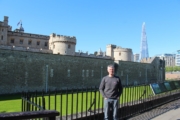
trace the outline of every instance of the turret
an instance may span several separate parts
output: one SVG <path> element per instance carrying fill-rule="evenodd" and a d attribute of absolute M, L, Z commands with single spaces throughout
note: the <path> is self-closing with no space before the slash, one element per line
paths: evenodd
<path fill-rule="evenodd" d="M 74 37 L 59 35 L 57 35 L 54 33 L 50 35 L 49 45 L 49 49 L 53 51 L 53 54 L 57 54 L 68 55 L 73 55 L 75 54 L 76 38 L 77 37 L 72 36 Z"/>
<path fill-rule="evenodd" d="M 132 49 L 126 48 L 125 48 L 118 47 L 114 49 L 114 59 L 117 60 L 129 61 L 133 61 L 132 54 L 133 56 Z"/>
<path fill-rule="evenodd" d="M 114 45 L 110 44 L 106 46 L 106 56 L 110 56 L 110 57 L 114 58 L 114 54 L 113 49 L 116 48 L 116 45 Z"/>
<path fill-rule="evenodd" d="M 4 16 L 4 26 L 8 26 L 8 17 L 6 16 Z"/>
<path fill-rule="evenodd" d="M 7 32 L 10 26 L 8 26 L 8 17 L 6 16 L 4 16 L 4 21 L 2 22 L 0 22 L 0 45 L 7 45 Z"/>

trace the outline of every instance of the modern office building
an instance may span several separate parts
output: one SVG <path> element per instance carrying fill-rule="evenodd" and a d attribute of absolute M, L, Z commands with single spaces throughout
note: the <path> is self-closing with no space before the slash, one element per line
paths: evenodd
<path fill-rule="evenodd" d="M 164 59 L 165 61 L 165 66 L 176 66 L 176 54 L 171 54 L 165 53 L 163 54 L 157 55 L 155 56 L 161 58 L 159 59 Z"/>
<path fill-rule="evenodd" d="M 134 62 L 139 62 L 139 54 L 137 53 L 135 54 L 134 55 Z"/>
<path fill-rule="evenodd" d="M 176 66 L 180 66 L 180 50 L 177 50 L 176 59 Z"/>

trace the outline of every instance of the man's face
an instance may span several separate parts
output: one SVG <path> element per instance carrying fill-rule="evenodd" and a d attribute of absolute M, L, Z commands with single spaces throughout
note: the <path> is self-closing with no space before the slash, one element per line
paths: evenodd
<path fill-rule="evenodd" d="M 108 67 L 108 71 L 109 75 L 114 75 L 114 68 L 112 67 Z"/>

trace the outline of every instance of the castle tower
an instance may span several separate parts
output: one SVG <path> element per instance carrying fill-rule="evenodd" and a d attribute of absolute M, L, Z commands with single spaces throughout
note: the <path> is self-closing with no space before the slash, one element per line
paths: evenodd
<path fill-rule="evenodd" d="M 76 38 L 74 37 L 67 36 L 57 35 L 53 33 L 53 34 L 50 35 L 49 45 L 49 49 L 53 51 L 53 54 L 57 54 L 68 55 L 75 55 L 75 54 Z"/>
<path fill-rule="evenodd" d="M 113 49 L 117 48 L 116 47 L 116 45 L 115 45 L 110 44 L 106 46 L 106 56 L 110 56 L 110 57 L 114 58 L 114 53 Z"/>
<path fill-rule="evenodd" d="M 6 16 L 4 16 L 4 20 L 2 23 L 0 20 L 0 45 L 7 45 L 7 34 L 9 29 L 8 22 L 8 17 Z"/>
<path fill-rule="evenodd" d="M 149 57 L 148 48 L 147 39 L 145 27 L 145 22 L 143 22 L 142 29 L 141 39 L 140 52 L 140 60 L 144 58 L 148 58 Z"/>
<path fill-rule="evenodd" d="M 117 60 L 129 61 L 133 61 L 132 55 L 133 55 L 132 49 L 126 48 L 116 47 L 114 50 L 114 58 L 115 62 Z"/>

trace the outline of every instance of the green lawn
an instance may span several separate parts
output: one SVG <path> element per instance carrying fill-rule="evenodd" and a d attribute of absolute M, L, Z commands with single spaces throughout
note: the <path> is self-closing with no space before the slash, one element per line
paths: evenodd
<path fill-rule="evenodd" d="M 53 95 L 50 96 L 50 98 L 49 100 L 49 96 L 43 96 L 45 97 L 46 106 L 45 104 L 46 109 L 54 110 L 55 109 L 61 113 L 63 115 L 79 112 L 85 111 L 89 108 L 95 97 L 95 96 L 94 92 L 84 92 L 82 93 L 77 93 L 65 95 L 57 95 L 55 99 L 55 96 Z M 125 87 L 122 95 L 120 99 L 120 104 L 125 103 L 142 98 L 148 98 L 150 94 L 151 95 L 152 95 L 152 91 L 149 86 L 139 86 L 135 87 Z M 1 96 L 0 99 L 0 113 L 7 112 L 17 112 L 21 111 L 21 96 L 15 95 L 11 95 L 9 96 Z M 103 104 L 103 99 L 98 90 L 96 93 L 96 109 L 98 108 L 102 108 Z M 39 103 L 39 100 L 42 100 L 42 97 L 38 97 L 37 99 L 37 103 Z M 94 110 L 95 106 L 93 104 L 92 110 Z M 143 95 L 144 91 L 145 90 L 146 90 L 146 94 Z M 62 107 L 60 104 L 62 101 Z M 56 99 L 56 102 L 58 104 L 55 104 L 55 102 Z M 78 100 L 78 105 L 77 103 Z M 50 102 L 50 106 L 49 104 Z"/>
<path fill-rule="evenodd" d="M 4 95 L 0 96 L 0 113 L 13 112 L 20 112 L 21 110 L 21 96 L 19 95 Z"/>

